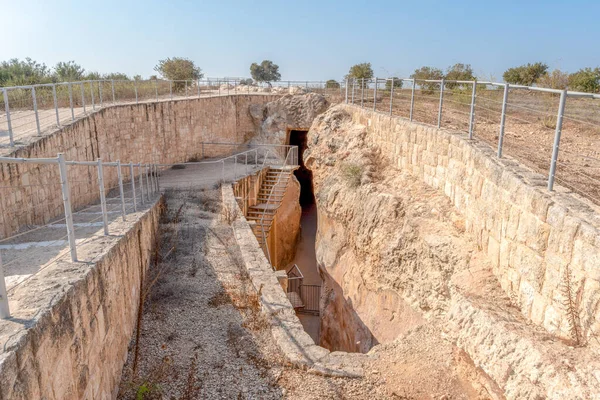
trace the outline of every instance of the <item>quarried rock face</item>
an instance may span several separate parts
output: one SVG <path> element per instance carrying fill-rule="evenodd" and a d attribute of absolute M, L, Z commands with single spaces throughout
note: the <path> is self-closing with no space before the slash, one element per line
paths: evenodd
<path fill-rule="evenodd" d="M 315 195 L 318 207 L 317 258 L 325 286 L 322 304 L 321 341 L 329 349 L 366 352 L 376 343 L 393 341 L 397 336 L 424 322 L 424 317 L 441 314 L 448 309 L 450 297 L 449 283 L 453 271 L 467 269 L 474 246 L 460 237 L 459 217 L 444 196 L 407 175 L 394 170 L 375 148 L 368 144 L 365 128 L 351 123 L 349 114 L 341 110 L 332 110 L 317 119 L 309 133 L 309 147 L 305 155 L 306 165 L 314 174 Z"/>
<path fill-rule="evenodd" d="M 312 93 L 300 95 L 287 95 L 266 104 L 261 105 L 257 104 L 249 107 L 250 115 L 256 127 L 258 134 L 252 139 L 251 143 L 264 144 L 287 144 L 288 139 L 287 134 L 290 129 L 308 130 L 312 124 L 316 116 L 326 111 L 330 104 L 323 95 Z"/>
<path fill-rule="evenodd" d="M 321 344 L 333 350 L 365 351 L 378 343 L 370 352 L 386 357 L 389 349 L 405 346 L 415 336 L 423 345 L 408 352 L 405 359 L 395 357 L 389 368 L 405 371 L 414 360 L 427 364 L 437 350 L 428 341 L 431 335 L 437 335 L 436 343 L 447 343 L 460 355 L 461 363 L 472 367 L 467 378 L 484 398 L 505 399 L 540 398 L 557 399 L 600 398 L 600 365 L 597 345 L 590 342 L 576 348 L 544 326 L 535 325 L 522 310 L 522 299 L 507 290 L 497 261 L 503 256 L 491 254 L 473 229 L 474 225 L 494 226 L 501 223 L 488 213 L 504 197 L 478 191 L 474 184 L 470 192 L 451 187 L 440 177 L 443 170 L 450 178 L 464 173 L 456 185 L 493 170 L 482 145 L 464 140 L 460 135 L 340 104 L 317 117 L 308 134 L 308 148 L 304 155 L 305 164 L 312 172 L 319 219 L 316 246 L 317 259 L 325 287 L 321 301 Z M 496 181 L 500 189 L 509 193 L 519 179 L 514 166 L 504 170 L 502 179 Z M 512 253 L 510 261 L 518 271 L 527 271 L 532 264 Z M 530 243 L 547 238 L 543 233 L 527 230 L 524 240 Z M 526 180 L 519 183 L 521 190 L 529 193 L 535 191 Z M 486 202 L 487 207 L 473 208 L 477 201 Z"/>

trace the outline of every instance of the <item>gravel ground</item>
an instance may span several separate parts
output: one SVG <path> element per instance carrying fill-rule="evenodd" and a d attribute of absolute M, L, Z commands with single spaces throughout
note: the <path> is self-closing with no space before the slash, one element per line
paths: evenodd
<path fill-rule="evenodd" d="M 220 216 L 220 190 L 182 190 L 166 192 L 166 211 L 161 224 L 160 262 L 151 266 L 147 274 L 144 293 L 148 293 L 144 306 L 136 372 L 133 372 L 136 344 L 135 334 L 131 344 L 118 395 L 118 399 L 270 399 L 291 398 L 295 399 L 390 398 L 388 392 L 375 381 L 368 378 L 358 380 L 318 376 L 288 366 L 272 339 L 268 323 L 259 312 L 257 298 L 243 267 L 231 227 Z"/>

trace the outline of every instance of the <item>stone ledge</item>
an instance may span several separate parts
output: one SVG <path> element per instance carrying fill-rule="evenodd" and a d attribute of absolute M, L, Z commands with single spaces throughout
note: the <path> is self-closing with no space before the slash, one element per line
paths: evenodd
<path fill-rule="evenodd" d="M 290 364 L 296 367 L 315 374 L 336 377 L 359 378 L 364 376 L 363 364 L 373 356 L 356 353 L 332 352 L 315 344 L 312 338 L 304 330 L 292 306 L 283 290 L 256 239 L 247 221 L 244 217 L 235 199 L 231 185 L 223 185 L 222 190 L 223 203 L 237 208 L 237 213 L 240 217 L 232 223 L 236 240 L 240 248 L 244 265 L 250 277 L 253 286 L 260 295 L 261 312 L 271 321 L 271 333 L 276 343 Z"/>
<path fill-rule="evenodd" d="M 111 235 L 94 238 L 78 248 L 79 257 L 89 261 L 73 263 L 63 258 L 40 272 L 12 292 L 16 302 L 12 317 L 0 322 L 0 339 L 3 343 L 3 351 L 0 355 L 0 399 L 69 399 L 114 398 L 121 378 L 121 372 L 127 356 L 127 350 L 135 325 L 141 276 L 147 267 L 155 237 L 160 212 L 157 201 L 147 209 L 131 216 L 126 222 L 118 220 L 110 224 Z"/>

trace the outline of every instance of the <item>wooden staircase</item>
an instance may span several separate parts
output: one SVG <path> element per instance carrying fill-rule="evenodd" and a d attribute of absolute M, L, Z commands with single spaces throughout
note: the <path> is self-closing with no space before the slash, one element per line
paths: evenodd
<path fill-rule="evenodd" d="M 275 168 L 271 167 L 262 181 L 258 196 L 258 201 L 256 205 L 249 207 L 248 212 L 247 219 L 259 243 L 266 255 L 268 255 L 265 240 L 268 236 L 274 220 L 276 212 L 282 202 L 290 178 L 292 173 L 292 169 L 282 168 Z"/>

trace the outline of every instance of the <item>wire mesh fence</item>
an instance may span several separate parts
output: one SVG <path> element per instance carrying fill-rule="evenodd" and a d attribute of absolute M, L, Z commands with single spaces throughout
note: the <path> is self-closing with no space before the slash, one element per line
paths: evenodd
<path fill-rule="evenodd" d="M 400 79 L 376 79 L 346 80 L 344 87 L 345 102 L 378 112 L 406 118 L 416 122 L 469 133 L 469 138 L 484 141 L 497 151 L 498 157 L 509 156 L 547 177 L 548 190 L 553 190 L 555 181 L 579 195 L 600 205 L 600 95 L 492 82 Z"/>

